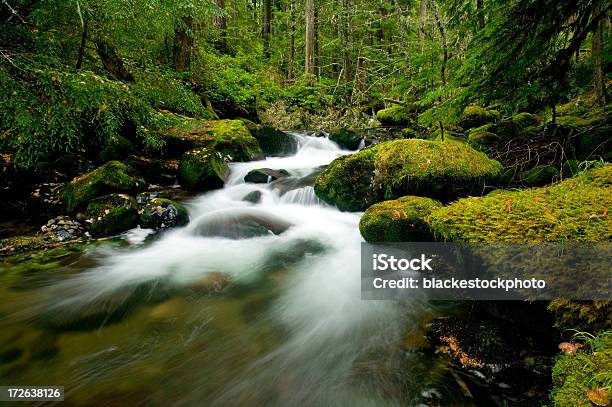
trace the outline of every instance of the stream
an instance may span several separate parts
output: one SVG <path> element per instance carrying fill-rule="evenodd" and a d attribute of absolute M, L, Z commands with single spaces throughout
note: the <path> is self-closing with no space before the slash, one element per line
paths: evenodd
<path fill-rule="evenodd" d="M 230 165 L 231 173 L 223 189 L 202 194 L 186 202 L 191 220 L 187 226 L 157 234 L 138 228 L 110 241 L 94 243 L 78 249 L 68 249 L 43 261 L 8 265 L 0 276 L 0 384 L 64 386 L 67 405 L 288 406 L 368 406 L 481 405 L 463 391 L 463 382 L 445 356 L 426 349 L 423 326 L 441 310 L 423 301 L 362 301 L 360 295 L 360 254 L 359 213 L 345 213 L 320 202 L 313 192 L 312 179 L 318 168 L 347 152 L 326 138 L 291 132 L 300 144 L 294 156 Z M 248 184 L 242 179 L 250 170 L 260 168 L 285 169 L 292 177 L 265 184 Z M 248 195 L 261 197 L 258 204 L 243 200 Z"/>

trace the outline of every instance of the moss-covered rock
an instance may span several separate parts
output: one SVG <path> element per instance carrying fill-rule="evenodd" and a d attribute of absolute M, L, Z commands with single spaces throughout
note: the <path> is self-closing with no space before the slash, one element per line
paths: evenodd
<path fill-rule="evenodd" d="M 591 160 L 600 157 L 606 158 L 612 148 L 612 139 L 609 134 L 612 134 L 612 119 L 605 115 L 593 115 L 582 118 L 574 116 L 562 116 L 557 118 L 558 131 L 571 139 L 575 152 L 576 157 L 580 160 Z"/>
<path fill-rule="evenodd" d="M 153 198 L 147 202 L 147 203 L 140 211 L 141 226 L 145 228 L 160 229 L 186 225 L 189 221 L 189 217 L 187 209 L 183 205 L 169 199 L 161 198 Z"/>
<path fill-rule="evenodd" d="M 297 152 L 298 144 L 297 139 L 291 135 L 284 132 L 273 127 L 264 125 L 257 124 L 245 119 L 240 119 L 247 127 L 251 133 L 257 140 L 263 152 L 266 156 L 281 156 L 279 157 L 289 156 Z"/>
<path fill-rule="evenodd" d="M 361 234 L 367 242 L 374 242 L 431 241 L 433 238 L 425 219 L 433 210 L 442 206 L 438 201 L 428 198 L 413 196 L 407 196 L 394 200 L 386 201 L 370 206 L 361 219 L 359 226 Z"/>
<path fill-rule="evenodd" d="M 337 131 L 330 133 L 329 139 L 340 145 L 340 147 L 350 150 L 355 150 L 358 148 L 361 141 L 363 137 L 355 131 L 344 128 Z"/>
<path fill-rule="evenodd" d="M 557 357 L 552 370 L 553 389 L 551 393 L 551 402 L 554 407 L 577 407 L 608 406 L 612 404 L 612 390 L 609 385 L 612 381 L 612 332 L 608 331 L 593 337 L 584 335 L 578 338 L 573 346 L 569 347 L 569 351 Z"/>
<path fill-rule="evenodd" d="M 188 190 L 197 190 L 204 191 L 222 188 L 229 170 L 227 164 L 221 154 L 210 148 L 202 147 L 186 152 L 180 160 L 178 179 L 182 187 Z"/>
<path fill-rule="evenodd" d="M 595 169 L 551 186 L 517 191 L 497 191 L 486 196 L 461 199 L 445 207 L 434 210 L 428 218 L 428 223 L 437 236 L 449 241 L 466 242 L 531 242 L 554 241 L 576 241 L 591 242 L 608 241 L 612 239 L 612 223 L 608 214 L 608 208 L 612 206 L 612 164 L 601 168 Z"/>
<path fill-rule="evenodd" d="M 85 213 L 87 227 L 90 233 L 94 236 L 108 236 L 123 232 L 138 225 L 139 221 L 138 210 L 136 199 L 128 195 L 122 194 L 109 194 L 95 199 L 90 202 Z"/>
<path fill-rule="evenodd" d="M 239 120 L 218 120 L 206 121 L 194 119 L 183 118 L 181 124 L 163 132 L 163 136 L 170 152 L 180 153 L 200 147 L 205 147 L 216 150 L 231 161 L 248 161 L 262 159 L 264 156 L 257 140 L 251 133 L 243 121 Z"/>
<path fill-rule="evenodd" d="M 529 186 L 540 186 L 548 184 L 555 180 L 559 180 L 560 174 L 558 170 L 555 166 L 546 164 L 547 165 L 539 165 L 529 170 L 523 172 L 520 176 L 521 181 L 524 185 Z"/>
<path fill-rule="evenodd" d="M 499 114 L 498 112 L 493 110 L 491 111 L 479 106 L 475 105 L 470 105 L 465 107 L 461 118 L 458 124 L 465 129 L 469 129 L 482 126 L 486 124 L 494 122 L 498 118 Z"/>
<path fill-rule="evenodd" d="M 101 149 L 99 157 L 102 162 L 114 160 L 120 160 L 125 158 L 132 154 L 134 154 L 137 150 L 133 143 L 127 139 L 121 136 L 115 136 L 113 140 L 108 144 Z"/>
<path fill-rule="evenodd" d="M 447 201 L 463 195 L 481 192 L 486 179 L 496 177 L 502 170 L 501 164 L 463 143 L 452 141 L 431 141 L 416 139 L 407 139 L 381 143 L 375 147 L 350 156 L 341 157 L 330 164 L 317 179 L 314 190 L 320 198 L 326 202 L 337 205 L 341 210 L 365 210 L 370 204 L 407 195 L 424 196 Z"/>
<path fill-rule="evenodd" d="M 400 140 L 379 144 L 374 164 L 376 172 L 375 185 L 382 199 L 392 199 L 406 195 L 414 195 L 430 197 L 446 201 L 465 195 L 473 193 L 480 194 L 487 179 L 495 177 L 501 173 L 502 167 L 500 163 L 475 150 L 467 144 L 454 141 L 433 141 L 415 139 Z"/>
<path fill-rule="evenodd" d="M 480 130 L 478 129 L 469 133 L 468 137 L 468 141 L 473 145 L 480 147 L 489 147 L 498 143 L 501 141 L 501 138 L 494 133 L 493 132 Z"/>
<path fill-rule="evenodd" d="M 415 110 L 413 106 L 406 106 L 395 104 L 390 107 L 381 110 L 376 113 L 376 119 L 384 126 L 406 126 L 410 124 L 414 119 L 414 114 Z"/>
<path fill-rule="evenodd" d="M 530 129 L 534 128 L 542 124 L 543 120 L 541 117 L 528 113 L 524 112 L 497 122 L 483 125 L 473 130 L 473 132 L 487 132 L 496 134 L 502 142 L 519 137 L 524 137 L 530 134 Z"/>
<path fill-rule="evenodd" d="M 146 182 L 136 174 L 134 170 L 120 162 L 116 161 L 110 161 L 97 169 L 74 179 L 71 182 L 64 190 L 61 195 L 62 200 L 65 206 L 68 211 L 73 211 L 83 206 L 93 198 L 115 192 L 121 192 L 128 193 L 137 191 L 146 187 Z"/>
<path fill-rule="evenodd" d="M 522 112 L 512 117 L 512 121 L 516 123 L 521 129 L 525 129 L 529 127 L 535 127 L 541 125 L 544 121 L 542 117 L 526 112 Z"/>
<path fill-rule="evenodd" d="M 357 211 L 364 210 L 375 201 L 373 190 L 374 166 L 374 161 L 378 145 L 361 151 L 355 154 L 343 156 L 335 160 L 327 166 L 325 170 L 317 177 L 314 187 L 316 193 L 319 198 L 328 203 L 336 205 L 339 209 L 349 211 Z"/>

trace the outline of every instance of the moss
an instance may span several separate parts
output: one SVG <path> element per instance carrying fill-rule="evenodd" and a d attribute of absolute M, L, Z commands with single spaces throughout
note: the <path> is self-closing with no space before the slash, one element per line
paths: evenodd
<path fill-rule="evenodd" d="M 123 232 L 138 225 L 139 219 L 136 200 L 132 197 L 124 194 L 111 194 L 94 199 L 90 202 L 87 208 L 85 215 L 87 219 L 88 229 L 93 236 L 108 236 Z"/>
<path fill-rule="evenodd" d="M 479 147 L 488 147 L 496 144 L 500 142 L 501 140 L 499 136 L 492 132 L 484 130 L 480 130 L 479 128 L 474 131 L 470 132 L 468 136 L 468 140 L 470 144 L 475 145 Z"/>
<path fill-rule="evenodd" d="M 520 176 L 521 181 L 524 185 L 529 186 L 541 186 L 550 183 L 554 180 L 558 180 L 560 175 L 558 169 L 552 165 L 538 165 L 530 170 L 524 171 Z"/>
<path fill-rule="evenodd" d="M 433 237 L 424 219 L 428 215 L 435 209 L 441 207 L 440 203 L 432 199 L 413 196 L 405 196 L 396 200 L 386 201 L 372 205 L 367 209 L 360 222 L 359 226 L 361 234 L 367 242 L 377 242 L 390 241 L 394 242 L 411 241 L 430 241 Z"/>
<path fill-rule="evenodd" d="M 612 329 L 612 302 L 608 301 L 573 301 L 559 299 L 549 302 L 548 309 L 555 315 L 555 325 L 559 330 L 578 329 L 593 332 L 599 332 Z"/>
<path fill-rule="evenodd" d="M 263 152 L 267 156 L 288 156 L 293 154 L 297 151 L 298 145 L 297 139 L 289 134 L 270 126 L 262 125 L 257 124 L 245 119 L 240 119 L 247 127 L 252 134 L 257 140 Z"/>
<path fill-rule="evenodd" d="M 316 179 L 314 188 L 317 196 L 327 203 L 336 205 L 340 210 L 351 211 L 357 211 L 364 210 L 370 205 L 375 202 L 372 187 L 374 167 L 374 160 L 378 146 L 363 150 L 355 154 L 343 156 L 335 160 L 326 167 L 325 171 L 320 174 Z"/>
<path fill-rule="evenodd" d="M 359 145 L 363 137 L 354 131 L 344 128 L 330 134 L 329 139 L 340 145 L 340 147 L 350 150 L 356 150 L 359 146 Z"/>
<path fill-rule="evenodd" d="M 598 115 L 594 114 L 586 117 L 566 116 L 557 117 L 557 122 L 558 128 L 561 133 L 571 138 L 576 157 L 580 160 L 587 160 L 596 158 L 597 156 L 604 157 L 609 153 L 612 147 L 612 138 L 609 136 L 612 132 L 612 121 L 607 115 Z"/>
<path fill-rule="evenodd" d="M 495 121 L 499 115 L 497 111 L 490 111 L 486 109 L 476 105 L 470 105 L 465 107 L 460 122 L 459 120 L 459 125 L 465 129 L 475 128 Z"/>
<path fill-rule="evenodd" d="M 186 152 L 180 160 L 178 179 L 182 187 L 189 190 L 200 190 L 205 191 L 223 187 L 225 179 L 229 170 L 227 164 L 224 160 L 221 154 L 209 148 L 203 147 Z"/>
<path fill-rule="evenodd" d="M 595 336 L 582 335 L 582 340 L 578 339 L 578 343 L 583 342 L 582 346 L 573 354 L 565 354 L 557 357 L 552 370 L 553 389 L 551 393 L 551 400 L 554 407 L 590 407 L 596 405 L 608 405 L 612 399 L 612 332 L 608 331 Z M 599 404 L 591 402 L 600 399 Z"/>
<path fill-rule="evenodd" d="M 450 241 L 481 242 L 522 242 L 567 241 L 598 242 L 612 239 L 612 227 L 607 208 L 612 207 L 612 164 L 605 167 L 596 169 L 548 187 L 527 189 L 520 191 L 501 191 L 482 197 L 465 198 L 445 207 L 435 210 L 428 218 L 428 222 L 438 236 Z"/>
<path fill-rule="evenodd" d="M 231 161 L 248 161 L 262 159 L 264 156 L 257 140 L 251 133 L 243 121 L 239 120 L 216 120 L 208 121 L 186 118 L 182 118 L 179 125 L 163 132 L 169 151 L 176 153 L 180 153 L 200 147 L 207 147 L 216 150 Z"/>
<path fill-rule="evenodd" d="M 400 105 L 394 105 L 390 107 L 381 110 L 376 113 L 376 118 L 382 125 L 387 126 L 406 126 L 410 124 L 414 119 L 414 113 L 412 108 Z"/>
<path fill-rule="evenodd" d="M 522 112 L 512 117 L 512 121 L 516 123 L 521 129 L 525 129 L 529 127 L 533 127 L 538 126 L 542 124 L 544 120 L 540 117 L 536 115 L 530 113 Z"/>
<path fill-rule="evenodd" d="M 141 189 L 145 187 L 146 183 L 142 178 L 138 177 L 133 169 L 117 161 L 111 161 L 91 172 L 76 178 L 64 189 L 61 196 L 65 206 L 68 211 L 73 211 L 83 206 L 92 199 L 96 197 L 115 192 L 133 192 Z"/>
<path fill-rule="evenodd" d="M 101 151 L 99 156 L 102 161 L 119 160 L 125 158 L 129 155 L 135 153 L 137 149 L 132 142 L 125 138 L 121 136 L 115 136 L 113 140 L 110 141 L 110 143 L 103 147 Z"/>
<path fill-rule="evenodd" d="M 475 150 L 464 143 L 453 141 L 432 141 L 412 139 L 410 140 L 398 140 L 380 144 L 378 150 L 375 161 L 375 168 L 377 172 L 375 183 L 383 198 L 392 199 L 406 194 L 424 196 L 444 200 L 448 200 L 471 193 L 480 193 L 486 179 L 494 177 L 501 173 L 502 167 L 500 163 Z"/>

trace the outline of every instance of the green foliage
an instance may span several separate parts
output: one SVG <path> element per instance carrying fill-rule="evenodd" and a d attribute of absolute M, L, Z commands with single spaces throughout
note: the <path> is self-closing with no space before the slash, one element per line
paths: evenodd
<path fill-rule="evenodd" d="M 589 407 L 595 405 L 605 405 L 602 399 L 609 401 L 612 397 L 612 331 L 605 331 L 596 336 L 586 333 L 579 332 L 573 336 L 572 342 L 584 345 L 573 354 L 565 354 L 557 357 L 552 371 L 553 383 L 553 388 L 550 399 L 555 407 Z M 593 404 L 595 400 L 599 400 L 599 404 Z"/>

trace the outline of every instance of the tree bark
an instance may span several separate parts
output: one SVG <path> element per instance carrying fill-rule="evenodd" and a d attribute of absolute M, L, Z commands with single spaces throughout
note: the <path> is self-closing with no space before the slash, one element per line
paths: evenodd
<path fill-rule="evenodd" d="M 290 27 L 289 50 L 288 73 L 288 80 L 292 81 L 295 77 L 295 27 L 296 29 L 295 23 L 294 6 L 291 2 L 290 9 Z"/>
<path fill-rule="evenodd" d="M 593 80 L 594 92 L 600 105 L 603 105 L 607 104 L 608 98 L 605 80 L 602 67 L 602 52 L 604 40 L 603 31 L 603 18 L 599 18 L 595 25 L 595 28 L 593 32 L 592 43 L 592 50 Z M 592 14 L 595 19 L 601 12 L 601 0 L 594 0 Z"/>
<path fill-rule="evenodd" d="M 269 59 L 271 54 L 270 50 L 271 30 L 271 23 L 272 13 L 271 0 L 263 0 L 263 24 L 262 31 L 264 43 L 264 58 Z"/>
<path fill-rule="evenodd" d="M 315 74 L 318 80 L 320 78 L 321 74 L 320 52 L 319 41 L 319 19 L 318 10 L 319 9 L 315 8 L 314 13 L 314 54 Z"/>
<path fill-rule="evenodd" d="M 305 14 L 306 26 L 305 49 L 305 74 L 313 76 L 315 72 L 315 44 L 314 46 L 315 38 L 314 30 L 315 14 L 315 5 L 314 0 L 306 0 L 306 9 Z"/>
<path fill-rule="evenodd" d="M 107 72 L 108 72 L 117 79 L 121 81 L 126 81 L 130 82 L 134 80 L 134 78 L 124 65 L 123 61 L 118 54 L 115 48 L 109 42 L 102 38 L 97 38 L 94 42 L 98 56 L 99 56 L 102 63 Z"/>
<path fill-rule="evenodd" d="M 356 103 L 360 103 L 366 100 L 367 92 L 367 72 L 365 66 L 365 58 L 361 56 L 357 59 L 357 64 L 355 77 L 354 96 L 354 100 Z"/>
<path fill-rule="evenodd" d="M 345 82 L 349 82 L 352 78 L 352 63 L 350 50 L 352 46 L 351 41 L 349 12 L 351 8 L 350 0 L 342 0 L 342 6 L 341 10 L 342 16 L 340 23 L 342 43 L 342 77 Z"/>
<path fill-rule="evenodd" d="M 436 23 L 438 27 L 440 34 L 443 51 L 443 59 L 441 67 L 441 76 L 442 84 L 445 85 L 446 83 L 446 75 L 445 77 L 446 66 L 448 59 L 448 50 L 445 32 L 441 17 L 439 8 L 435 0 L 431 0 L 434 7 L 434 12 Z"/>
<path fill-rule="evenodd" d="M 223 53 L 227 53 L 227 19 L 225 14 L 220 15 L 214 18 L 214 25 L 220 32 L 219 50 Z M 215 3 L 221 12 L 221 13 L 225 13 L 225 0 L 215 0 Z"/>
<path fill-rule="evenodd" d="M 485 25 L 485 18 L 483 8 L 483 0 L 476 0 L 476 8 L 478 19 L 478 25 L 480 30 L 484 29 Z"/>
<path fill-rule="evenodd" d="M 422 54 L 424 51 L 424 42 L 426 35 L 425 27 L 426 23 L 427 13 L 427 0 L 421 0 L 419 7 L 419 45 Z"/>
<path fill-rule="evenodd" d="M 82 28 L 81 39 L 78 51 L 76 64 L 75 67 L 78 70 L 80 70 L 82 66 L 87 39 L 88 31 L 88 19 L 84 19 Z"/>
<path fill-rule="evenodd" d="M 174 66 L 177 71 L 187 71 L 190 69 L 191 55 L 193 44 L 192 27 L 193 29 L 193 17 L 189 16 L 183 16 L 178 24 L 176 24 L 175 29 L 173 47 L 173 58 Z"/>

